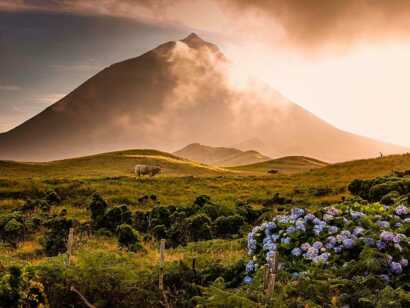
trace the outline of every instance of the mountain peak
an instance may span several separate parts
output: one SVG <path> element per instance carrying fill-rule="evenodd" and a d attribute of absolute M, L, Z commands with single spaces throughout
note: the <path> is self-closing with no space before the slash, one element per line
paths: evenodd
<path fill-rule="evenodd" d="M 192 33 L 188 35 L 188 36 L 181 40 L 182 41 L 186 43 L 189 42 L 193 42 L 197 41 L 197 42 L 199 41 L 204 43 L 206 42 L 195 33 Z"/>
<path fill-rule="evenodd" d="M 180 41 L 184 43 L 190 47 L 191 48 L 198 49 L 203 47 L 207 47 L 213 51 L 219 53 L 220 53 L 219 49 L 216 45 L 204 40 L 195 33 L 192 33 L 188 35 L 188 36 L 181 40 Z"/>

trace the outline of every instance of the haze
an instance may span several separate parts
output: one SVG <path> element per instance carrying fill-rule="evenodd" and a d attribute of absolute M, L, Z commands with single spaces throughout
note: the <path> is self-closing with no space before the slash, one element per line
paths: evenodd
<path fill-rule="evenodd" d="M 299 1 L 252 1 L 250 5 L 245 1 L 113 1 L 0 1 L 0 67 L 0 131 L 6 131 L 18 125 L 58 100 L 101 69 L 115 62 L 137 56 L 161 43 L 194 31 L 204 38 L 217 44 L 225 54 L 235 65 L 234 77 L 239 87 L 248 73 L 267 83 L 286 97 L 330 123 L 341 129 L 388 142 L 410 146 L 409 132 L 410 96 L 407 83 L 407 75 L 410 70 L 410 34 L 409 25 L 410 6 L 401 1 L 335 1 L 316 1 L 318 10 L 312 5 L 304 5 Z"/>

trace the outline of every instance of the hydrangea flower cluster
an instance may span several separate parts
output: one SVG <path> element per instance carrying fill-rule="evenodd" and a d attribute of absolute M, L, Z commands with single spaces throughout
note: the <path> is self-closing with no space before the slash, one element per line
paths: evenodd
<path fill-rule="evenodd" d="M 301 208 L 293 208 L 289 214 L 276 216 L 270 221 L 254 227 L 248 235 L 248 253 L 252 258 L 246 267 L 246 277 L 244 281 L 249 284 L 252 280 L 252 275 L 258 270 L 258 264 L 263 265 L 275 252 L 279 252 L 279 257 L 285 268 L 289 269 L 294 277 L 299 277 L 300 272 L 313 265 L 322 265 L 331 267 L 340 266 L 358 257 L 363 249 L 367 247 L 373 249 L 386 256 L 385 266 L 380 276 L 389 278 L 390 276 L 402 274 L 408 266 L 407 258 L 410 253 L 410 238 L 404 234 L 410 224 L 410 214 L 406 205 L 401 205 L 394 207 L 384 207 L 377 203 L 368 205 L 357 204 L 350 205 L 337 205 L 310 213 Z"/>

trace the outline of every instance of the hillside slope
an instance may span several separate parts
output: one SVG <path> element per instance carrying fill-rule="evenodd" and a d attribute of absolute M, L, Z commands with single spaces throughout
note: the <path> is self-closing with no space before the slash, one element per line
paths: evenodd
<path fill-rule="evenodd" d="M 252 83 L 249 87 L 238 87 L 231 77 L 232 65 L 219 50 L 217 46 L 203 40 L 194 33 L 181 40 L 168 42 L 138 57 L 116 63 L 99 72 L 63 98 L 40 113 L 17 127 L 0 135 L 0 159 L 27 161 L 45 161 L 119 150 L 126 148 L 144 148 L 159 149 L 169 152 L 195 141 L 205 144 L 220 146 L 235 144 L 249 144 L 249 140 L 261 139 L 252 149 L 273 157 L 300 155 L 312 157 L 331 162 L 378 156 L 380 151 L 384 154 L 406 152 L 405 148 L 384 143 L 344 132 L 330 125 L 263 84 Z"/>
<path fill-rule="evenodd" d="M 200 143 L 193 143 L 173 153 L 177 156 L 210 165 L 219 166 L 233 166 L 244 165 L 259 162 L 266 161 L 270 159 L 270 158 L 255 151 L 250 150 L 246 151 L 242 151 L 234 148 L 218 147 L 214 147 L 198 144 Z"/>
<path fill-rule="evenodd" d="M 4 161 L 0 161 L 0 178 L 34 178 L 38 177 L 49 178 L 73 178 L 134 176 L 134 166 L 137 164 L 145 164 L 161 166 L 163 168 L 161 175 L 168 176 L 186 176 L 190 175 L 201 176 L 206 176 L 219 175 L 229 173 L 229 171 L 221 168 L 213 167 L 182 159 L 171 154 L 154 150 L 130 150 L 126 151 L 113 152 L 77 158 L 41 163 L 24 162 Z"/>
<path fill-rule="evenodd" d="M 281 173 L 291 174 L 303 172 L 327 166 L 329 164 L 312 158 L 300 156 L 289 156 L 258 163 L 228 168 L 231 170 L 261 174 L 267 174 L 269 170 L 275 170 Z"/>

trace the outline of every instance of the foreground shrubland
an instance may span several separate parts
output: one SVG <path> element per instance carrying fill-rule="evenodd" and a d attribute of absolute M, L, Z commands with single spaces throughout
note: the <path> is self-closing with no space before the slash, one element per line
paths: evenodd
<path fill-rule="evenodd" d="M 161 307 L 165 305 L 164 296 L 158 289 L 159 265 L 159 239 L 166 239 L 166 254 L 164 274 L 165 295 L 171 307 L 348 307 L 409 307 L 410 284 L 408 259 L 410 254 L 409 173 L 396 173 L 392 175 L 371 179 L 353 181 L 348 187 L 352 195 L 339 202 L 318 207 L 299 199 L 306 191 L 320 199 L 342 189 L 321 184 L 307 190 L 295 190 L 294 195 L 274 193 L 267 197 L 221 205 L 206 195 L 200 195 L 189 204 L 162 204 L 155 194 L 149 193 L 137 199 L 141 207 L 115 202 L 94 191 L 75 188 L 76 194 L 72 194 L 74 188 L 49 190 L 33 193 L 0 212 L 0 239 L 3 243 L 0 248 L 0 307 L 80 307 L 84 305 L 78 294 L 72 291 L 72 286 L 97 307 Z M 264 271 L 267 261 L 274 253 L 278 256 L 279 268 L 272 294 L 266 294 L 264 286 Z M 70 230 L 75 230 L 70 259 L 67 250 Z"/>

